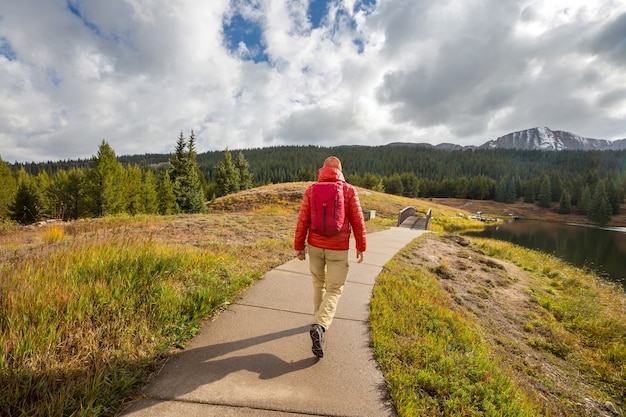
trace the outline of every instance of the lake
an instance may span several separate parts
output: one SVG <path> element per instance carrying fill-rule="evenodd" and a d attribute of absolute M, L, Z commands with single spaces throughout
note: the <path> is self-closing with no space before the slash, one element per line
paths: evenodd
<path fill-rule="evenodd" d="M 601 228 L 592 226 L 557 223 L 529 220 L 512 220 L 498 225 L 486 226 L 484 231 L 463 233 L 468 236 L 478 236 L 499 239 L 532 249 L 536 249 L 556 256 L 576 266 L 592 269 L 605 279 L 619 283 L 626 288 L 626 228 Z"/>

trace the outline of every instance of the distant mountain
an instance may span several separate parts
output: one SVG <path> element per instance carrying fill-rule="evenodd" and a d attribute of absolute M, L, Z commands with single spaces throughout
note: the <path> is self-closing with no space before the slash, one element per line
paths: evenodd
<path fill-rule="evenodd" d="M 398 142 L 393 142 L 386 145 L 392 147 L 396 146 L 400 146 L 407 147 L 405 146 L 416 147 L 423 147 L 436 149 L 443 150 L 453 151 L 466 149 L 470 148 L 474 148 L 474 146 L 464 146 L 456 144 L 448 143 L 443 143 L 434 145 L 427 143 Z"/>
<path fill-rule="evenodd" d="M 480 146 L 479 149 L 510 149 L 533 150 L 583 150 L 587 151 L 594 150 L 621 150 L 626 149 L 626 139 L 611 141 L 603 139 L 595 139 L 585 138 L 568 132 L 560 131 L 553 131 L 546 127 L 539 127 L 511 133 L 487 142 Z"/>

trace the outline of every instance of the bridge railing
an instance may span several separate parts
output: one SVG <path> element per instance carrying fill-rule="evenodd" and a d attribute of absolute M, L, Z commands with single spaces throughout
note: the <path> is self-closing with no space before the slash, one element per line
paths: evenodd
<path fill-rule="evenodd" d="M 399 212 L 397 225 L 398 227 L 408 218 L 412 216 L 415 216 L 416 212 L 416 211 L 415 207 L 409 206 L 403 209 Z"/>
<path fill-rule="evenodd" d="M 408 218 L 416 215 L 416 210 L 413 206 L 408 206 L 403 209 L 399 212 L 397 224 L 398 227 Z M 426 215 L 425 220 L 425 225 L 424 229 L 427 231 L 430 220 L 432 216 L 432 209 L 429 209 Z"/>

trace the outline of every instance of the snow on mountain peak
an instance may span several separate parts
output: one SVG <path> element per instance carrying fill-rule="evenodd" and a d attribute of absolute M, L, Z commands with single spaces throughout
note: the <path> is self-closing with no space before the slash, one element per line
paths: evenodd
<path fill-rule="evenodd" d="M 544 126 L 520 131 L 507 134 L 494 140 L 489 141 L 479 147 L 480 148 L 519 149 L 526 150 L 553 150 L 557 151 L 562 150 L 617 150 L 626 148 L 626 139 L 613 142 L 606 140 L 585 138 L 568 132 L 560 131 L 553 131 L 547 127 Z"/>

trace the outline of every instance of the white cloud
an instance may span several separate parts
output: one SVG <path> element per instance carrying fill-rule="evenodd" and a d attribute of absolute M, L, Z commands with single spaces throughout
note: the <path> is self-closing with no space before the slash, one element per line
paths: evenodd
<path fill-rule="evenodd" d="M 625 39 L 626 4 L 621 0 L 511 1 L 490 0 L 446 1 L 422 0 L 381 0 L 373 7 L 361 9 L 359 0 L 333 0 L 319 28 L 309 24 L 307 2 L 291 0 L 213 0 L 209 2 L 150 0 L 48 0 L 23 0 L 3 5 L 0 16 L 0 156 L 7 161 L 53 160 L 91 157 L 104 138 L 118 154 L 170 153 L 180 132 L 196 131 L 199 151 L 257 147 L 282 144 L 384 144 L 396 141 L 478 144 L 513 131 L 544 125 L 590 137 L 611 139 L 626 138 L 626 54 Z M 262 36 L 255 45 L 242 44 L 239 53 L 227 49 L 222 24 L 238 14 L 256 26 Z M 249 60 L 265 52 L 269 62 Z"/>

